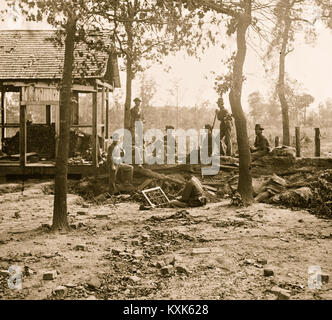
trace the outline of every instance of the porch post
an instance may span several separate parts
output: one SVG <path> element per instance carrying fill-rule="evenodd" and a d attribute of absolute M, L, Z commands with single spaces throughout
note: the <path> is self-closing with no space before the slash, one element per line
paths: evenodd
<path fill-rule="evenodd" d="M 107 139 L 111 138 L 109 136 L 109 88 L 107 88 L 106 91 L 106 102 L 105 100 L 106 104 L 106 120 L 105 129 L 106 139 Z"/>
<path fill-rule="evenodd" d="M 0 104 L 1 110 L 1 148 L 3 149 L 4 142 L 5 130 L 5 126 L 4 128 L 5 122 L 5 107 L 4 103 L 5 99 L 5 90 L 3 84 L 1 87 L 1 106 Z"/>
<path fill-rule="evenodd" d="M 98 86 L 99 85 L 95 84 L 95 92 L 91 93 L 93 94 L 92 113 L 92 164 L 94 168 L 97 168 L 98 166 L 98 154 L 97 150 L 98 144 L 97 138 L 98 140 L 97 131 L 97 100 Z"/>
<path fill-rule="evenodd" d="M 26 165 L 26 153 L 27 149 L 26 128 L 26 105 L 20 105 L 20 129 L 19 140 L 20 160 L 20 165 L 23 169 Z"/>
<path fill-rule="evenodd" d="M 101 106 L 102 108 L 101 113 L 102 131 L 102 135 L 103 143 L 102 148 L 104 152 L 105 150 L 105 88 L 103 85 L 102 90 L 102 97 Z"/>

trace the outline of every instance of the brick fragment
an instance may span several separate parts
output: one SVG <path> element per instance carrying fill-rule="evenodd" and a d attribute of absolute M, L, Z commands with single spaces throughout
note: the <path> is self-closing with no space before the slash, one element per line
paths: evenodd
<path fill-rule="evenodd" d="M 52 271 L 48 271 L 43 274 L 43 280 L 54 280 L 57 276 L 57 271 L 55 270 L 50 270 Z"/>

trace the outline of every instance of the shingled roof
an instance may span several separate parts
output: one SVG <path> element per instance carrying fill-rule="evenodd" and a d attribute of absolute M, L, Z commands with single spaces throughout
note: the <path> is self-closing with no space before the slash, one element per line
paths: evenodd
<path fill-rule="evenodd" d="M 64 46 L 57 45 L 50 39 L 55 37 L 55 31 L 49 30 L 0 30 L 0 80 L 28 80 L 32 79 L 37 80 L 60 79 L 62 76 L 64 57 Z M 94 78 L 103 79 L 108 82 L 115 85 L 115 87 L 120 87 L 119 72 L 116 57 L 112 57 L 106 52 L 94 52 L 97 58 L 96 60 L 91 59 L 91 53 L 84 44 L 79 44 L 75 50 L 75 62 L 73 74 L 73 78 Z M 102 33 L 95 33 L 91 38 L 100 38 Z M 78 66 L 86 65 L 84 68 Z M 102 34 L 102 38 L 106 35 Z M 82 70 L 85 70 L 83 75 Z"/>

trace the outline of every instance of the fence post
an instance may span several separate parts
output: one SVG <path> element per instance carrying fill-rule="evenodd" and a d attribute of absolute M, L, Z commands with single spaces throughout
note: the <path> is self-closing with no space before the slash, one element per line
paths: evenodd
<path fill-rule="evenodd" d="M 279 138 L 277 135 L 275 138 L 275 147 L 278 147 L 279 145 Z"/>
<path fill-rule="evenodd" d="M 295 134 L 296 150 L 296 157 L 300 157 L 301 156 L 300 139 L 300 127 L 295 127 Z"/>
<path fill-rule="evenodd" d="M 315 157 L 320 157 L 320 130 L 319 128 L 315 128 Z"/>

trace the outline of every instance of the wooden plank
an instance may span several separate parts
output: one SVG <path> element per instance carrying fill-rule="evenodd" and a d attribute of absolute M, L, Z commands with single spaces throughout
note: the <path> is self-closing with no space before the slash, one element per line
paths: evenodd
<path fill-rule="evenodd" d="M 145 188 L 151 183 L 155 180 L 153 179 L 147 179 L 137 187 L 137 191 L 141 191 Z"/>
<path fill-rule="evenodd" d="M 87 124 L 86 125 L 82 124 L 78 125 L 72 125 L 69 127 L 76 128 L 92 128 L 93 127 L 91 123 L 91 125 Z"/>
<path fill-rule="evenodd" d="M 10 155 L 10 159 L 11 158 L 15 160 L 19 160 L 20 158 L 20 154 L 12 154 L 14 155 Z M 28 157 L 39 155 L 35 152 L 29 152 L 31 153 L 26 153 L 26 158 L 30 158 Z"/>
<path fill-rule="evenodd" d="M 98 163 L 97 140 L 98 139 L 97 134 L 97 92 L 94 92 L 93 94 L 92 113 L 92 163 L 94 168 L 96 168 L 98 167 Z M 97 90 L 97 85 L 96 88 Z"/>
<path fill-rule="evenodd" d="M 49 125 L 51 124 L 51 105 L 46 105 L 46 124 Z"/>
<path fill-rule="evenodd" d="M 22 100 L 21 103 L 21 105 L 27 105 L 25 106 L 32 105 L 50 105 L 59 106 L 59 101 L 57 100 L 42 100 L 38 101 L 32 100 Z"/>
<path fill-rule="evenodd" d="M 5 175 L 12 175 L 10 174 L 19 175 L 25 174 L 28 175 L 32 175 L 36 174 L 43 175 L 55 175 L 55 165 L 51 164 L 37 163 L 27 164 L 25 168 L 21 168 L 17 162 L 12 161 L 9 165 L 9 163 L 4 164 L 0 163 L 1 170 L 7 174 Z M 90 165 L 68 165 L 68 174 L 72 174 L 89 175 L 93 174 L 96 170 Z"/>
<path fill-rule="evenodd" d="M 320 130 L 319 128 L 315 128 L 315 157 L 320 157 Z"/>
<path fill-rule="evenodd" d="M 73 91 L 76 91 L 84 93 L 87 92 L 96 92 L 96 91 L 95 87 L 91 86 L 80 85 L 78 84 L 74 84 L 72 88 Z"/>
<path fill-rule="evenodd" d="M 25 105 L 21 105 L 20 108 L 20 129 L 19 140 L 20 160 L 20 165 L 23 169 L 26 165 L 26 158 L 27 144 L 26 133 L 27 135 L 26 126 L 26 107 Z"/>
<path fill-rule="evenodd" d="M 5 86 L 22 87 L 32 87 L 50 89 L 57 89 L 57 87 L 55 83 L 54 82 L 52 83 L 40 81 L 6 81 L 2 83 Z"/>
<path fill-rule="evenodd" d="M 96 85 L 97 85 L 107 88 L 112 91 L 113 91 L 113 86 L 109 84 L 98 79 L 96 79 Z M 96 89 L 97 91 L 97 88 Z"/>
<path fill-rule="evenodd" d="M 182 181 L 178 179 L 172 177 L 168 175 L 160 174 L 153 171 L 152 170 L 141 167 L 134 167 L 134 172 L 135 174 L 139 174 L 146 177 L 163 181 L 168 181 L 174 183 L 178 185 L 184 185 L 185 181 Z"/>
<path fill-rule="evenodd" d="M 20 127 L 20 123 L 5 123 L 3 127 L 6 128 L 19 128 Z"/>
<path fill-rule="evenodd" d="M 211 186 L 207 183 L 207 184 L 202 185 L 204 189 L 214 192 L 217 192 L 218 190 L 218 189 Z"/>
<path fill-rule="evenodd" d="M 24 87 L 30 87 L 30 86 L 38 88 L 53 89 L 57 89 L 57 87 L 53 84 L 49 84 L 45 82 L 31 82 L 13 81 L 7 81 L 2 83 L 5 86 Z"/>

